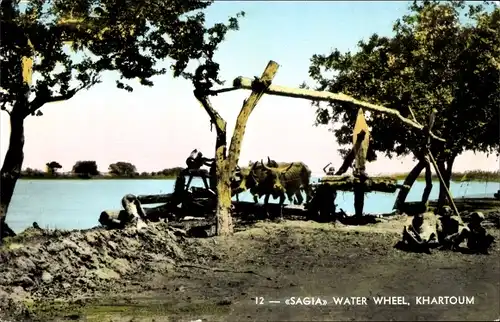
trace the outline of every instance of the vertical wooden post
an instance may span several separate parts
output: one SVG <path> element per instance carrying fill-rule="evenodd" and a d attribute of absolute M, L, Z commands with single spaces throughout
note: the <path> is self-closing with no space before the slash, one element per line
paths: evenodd
<path fill-rule="evenodd" d="M 450 191 L 446 185 L 443 178 L 441 173 L 433 156 L 430 150 L 428 150 L 428 155 L 430 160 L 433 165 L 440 182 L 443 186 L 445 188 L 445 192 L 449 201 L 452 206 L 452 210 L 454 211 L 455 215 L 461 218 Z"/>
<path fill-rule="evenodd" d="M 353 143 L 355 158 L 355 169 L 359 171 L 364 172 L 366 167 L 366 159 L 370 137 L 369 129 L 365 118 L 364 111 L 361 107 L 358 112 L 353 132 Z"/>
<path fill-rule="evenodd" d="M 358 178 L 360 182 L 354 185 L 354 198 L 355 216 L 363 216 L 364 201 L 366 174 L 366 159 L 370 137 L 370 132 L 364 115 L 364 111 L 361 107 L 358 112 L 353 132 L 353 141 L 354 165 L 354 176 Z"/>
<path fill-rule="evenodd" d="M 426 143 L 426 149 L 427 155 L 436 172 L 441 183 L 445 189 L 446 195 L 449 200 L 453 210 L 456 216 L 460 217 L 460 215 L 452 197 L 451 193 L 445 183 L 436 161 L 433 156 L 430 149 L 431 142 L 430 133 L 435 121 L 437 110 L 433 109 L 431 114 L 429 118 L 429 124 L 426 133 L 427 140 Z"/>
<path fill-rule="evenodd" d="M 426 204 L 428 200 L 433 187 L 431 169 L 430 160 L 428 156 L 424 152 L 423 160 L 425 163 L 425 178 L 426 184 L 421 199 L 422 203 Z M 426 150 L 430 149 L 431 145 L 431 139 L 430 134 L 432 130 L 437 112 L 437 110 L 433 109 L 429 117 L 427 128 L 425 132 L 426 142 Z"/>

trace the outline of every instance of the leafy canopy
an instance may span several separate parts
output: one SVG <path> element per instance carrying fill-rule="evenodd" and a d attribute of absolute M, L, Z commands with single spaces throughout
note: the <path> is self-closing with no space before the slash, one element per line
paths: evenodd
<path fill-rule="evenodd" d="M 96 161 L 77 161 L 74 165 L 72 169 L 72 172 L 76 174 L 87 175 L 98 175 L 100 174 Z"/>
<path fill-rule="evenodd" d="M 210 27 L 205 27 L 205 17 L 203 10 L 212 4 L 212 0 L 30 0 L 21 5 L 19 0 L 2 0 L 1 5 L 1 39 L 0 48 L 2 83 L 2 109 L 21 117 L 33 114 L 46 103 L 70 98 L 77 92 L 99 82 L 99 75 L 104 71 L 117 71 L 120 75 L 117 86 L 128 91 L 134 90 L 126 80 L 137 79 L 142 85 L 153 86 L 152 77 L 166 73 L 167 69 L 156 67 L 159 61 L 169 58 L 173 60 L 172 68 L 174 76 L 193 77 L 187 71 L 188 63 L 196 59 L 202 64 L 214 65 L 213 58 L 214 53 L 228 31 L 238 29 L 238 18 L 242 13 L 230 18 L 228 24 L 218 23 Z M 22 56 L 34 58 L 33 65 L 36 80 L 30 87 L 22 81 Z M 29 103 L 26 98 L 28 93 L 35 97 Z M 211 76 L 218 79 L 216 74 Z"/>
<path fill-rule="evenodd" d="M 441 158 L 453 157 L 467 150 L 491 153 L 498 152 L 499 144 L 498 136 L 500 96 L 500 9 L 487 3 L 465 6 L 463 1 L 444 2 L 432 1 L 415 1 L 410 8 L 410 13 L 397 20 L 393 28 L 395 34 L 391 37 L 384 37 L 374 34 L 366 41 L 359 41 L 359 51 L 343 53 L 335 50 L 328 55 L 314 55 L 311 60 L 310 77 L 317 82 L 317 89 L 333 92 L 342 92 L 357 98 L 398 110 L 406 117 L 415 119 L 425 125 L 432 109 L 438 109 L 433 132 L 447 140 L 445 146 L 432 146 Z M 407 128 L 402 123 L 381 114 L 373 115 L 367 120 L 372 129 L 373 148 L 389 157 L 417 153 L 422 146 L 422 134 Z M 317 124 L 337 122 L 342 125 L 334 131 L 340 145 L 350 144 L 357 108 L 345 104 L 333 103 L 326 105 L 315 104 L 317 111 Z"/>
<path fill-rule="evenodd" d="M 109 173 L 113 175 L 120 176 L 133 176 L 137 171 L 136 166 L 131 163 L 122 161 L 118 161 L 120 162 L 113 163 L 109 165 Z"/>

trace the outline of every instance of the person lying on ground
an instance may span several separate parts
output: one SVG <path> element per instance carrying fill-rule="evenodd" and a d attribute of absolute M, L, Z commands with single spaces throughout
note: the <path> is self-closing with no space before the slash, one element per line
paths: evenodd
<path fill-rule="evenodd" d="M 417 252 L 421 252 L 430 253 L 430 249 L 435 247 L 438 245 L 437 240 L 437 236 L 432 221 L 429 217 L 427 221 L 424 220 L 424 213 L 414 215 L 411 224 L 405 226 L 403 230 L 403 237 L 402 242 L 412 250 Z"/>

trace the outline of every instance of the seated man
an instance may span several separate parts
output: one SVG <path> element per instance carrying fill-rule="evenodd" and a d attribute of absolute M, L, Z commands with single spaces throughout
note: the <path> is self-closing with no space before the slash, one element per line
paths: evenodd
<path fill-rule="evenodd" d="M 446 206 L 441 209 L 441 215 L 438 222 L 436 226 L 437 230 L 438 238 L 439 242 L 443 249 L 450 249 L 455 250 L 467 237 L 468 229 L 463 223 L 460 217 L 452 215 L 452 211 L 450 207 Z"/>
<path fill-rule="evenodd" d="M 196 149 L 194 149 L 186 160 L 187 168 L 183 170 L 182 174 L 185 175 L 190 175 L 190 176 L 186 185 L 186 189 L 189 187 L 193 178 L 193 171 L 195 175 L 201 176 L 206 188 L 210 188 L 210 186 L 207 182 L 206 178 L 208 174 L 206 170 L 198 171 L 203 165 L 210 167 L 215 164 L 215 159 L 211 158 L 213 159 L 203 157 L 203 154 Z"/>
<path fill-rule="evenodd" d="M 473 212 L 471 216 L 469 223 L 467 226 L 468 230 L 467 235 L 467 246 L 470 250 L 475 252 L 487 254 L 488 253 L 488 249 L 494 241 L 494 237 L 487 233 L 484 227 L 482 227 L 482 223 L 484 220 L 484 215 L 480 212 Z"/>
<path fill-rule="evenodd" d="M 196 169 L 200 169 L 203 165 L 207 166 L 211 166 L 212 162 L 216 160 L 203 157 L 203 154 L 196 149 L 194 149 L 186 160 L 187 167 L 189 170 Z"/>
<path fill-rule="evenodd" d="M 414 216 L 410 225 L 405 226 L 403 232 L 403 243 L 410 247 L 414 251 L 430 253 L 430 248 L 437 246 L 437 236 L 434 230 L 432 223 L 424 221 L 424 214 L 421 213 Z"/>

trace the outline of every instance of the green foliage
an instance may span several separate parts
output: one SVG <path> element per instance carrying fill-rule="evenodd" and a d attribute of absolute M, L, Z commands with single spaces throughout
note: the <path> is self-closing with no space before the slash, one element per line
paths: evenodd
<path fill-rule="evenodd" d="M 403 116 L 412 119 L 412 111 L 418 123 L 425 124 L 433 108 L 438 110 L 433 132 L 447 140 L 445 146 L 433 145 L 433 149 L 440 159 L 452 158 L 466 150 L 498 153 L 500 146 L 498 138 L 500 94 L 500 9 L 488 3 L 470 5 L 466 7 L 463 1 L 444 2 L 432 1 L 415 1 L 410 8 L 410 14 L 404 16 L 394 24 L 394 36 L 384 37 L 374 34 L 368 40 L 359 42 L 359 51 L 342 53 L 336 49 L 330 55 L 314 55 L 311 60 L 310 75 L 317 84 L 317 89 L 344 93 L 357 98 L 398 110 Z M 413 131 L 400 122 L 383 115 L 372 115 L 367 121 L 372 128 L 373 148 L 389 157 L 417 153 L 422 146 L 422 134 Z M 317 123 L 341 122 L 342 126 L 334 131 L 339 143 L 343 145 L 351 144 L 352 134 L 357 108 L 346 104 L 333 103 L 326 106 L 315 103 L 317 107 Z"/>
<path fill-rule="evenodd" d="M 21 174 L 22 176 L 31 177 L 44 177 L 46 173 L 45 173 L 42 171 L 37 169 L 33 169 L 29 167 L 28 166 Z"/>
<path fill-rule="evenodd" d="M 55 175 L 57 170 L 62 168 L 62 165 L 55 161 L 52 161 L 46 164 L 47 170 L 48 173 L 53 176 L 54 175 Z"/>
<path fill-rule="evenodd" d="M 135 165 L 131 164 L 132 163 L 120 161 L 109 165 L 109 172 L 111 175 L 118 176 L 127 176 L 131 177 L 134 176 L 137 171 Z"/>
<path fill-rule="evenodd" d="M 160 174 L 167 177 L 176 177 L 180 174 L 183 169 L 182 167 L 176 167 L 172 168 L 168 168 L 164 169 L 158 173 Z"/>
<path fill-rule="evenodd" d="M 82 177 L 89 177 L 99 175 L 98 167 L 96 163 L 96 161 L 77 161 L 73 167 L 72 172 Z"/>
<path fill-rule="evenodd" d="M 203 12 L 214 1 L 196 0 L 174 1 L 152 0 L 45 0 L 29 1 L 24 10 L 17 0 L 4 0 L 1 4 L 1 40 L 0 47 L 2 87 L 6 92 L 2 95 L 3 109 L 10 105 L 10 112 L 20 118 L 34 113 L 46 103 L 70 98 L 77 92 L 99 82 L 99 75 L 105 71 L 118 71 L 120 76 L 117 86 L 128 91 L 134 90 L 125 80 L 138 79 L 141 85 L 153 86 L 152 77 L 166 73 L 168 69 L 158 68 L 157 63 L 167 58 L 174 60 L 171 68 L 175 77 L 182 76 L 189 78 L 193 76 L 186 68 L 192 59 L 214 67 L 213 55 L 228 31 L 238 29 L 237 17 L 230 17 L 228 24 L 218 23 L 210 27 L 205 27 L 205 16 Z M 30 88 L 22 80 L 21 56 L 35 57 L 33 71 L 39 75 Z M 25 95 L 30 92 L 36 97 L 28 103 Z M 219 82 L 217 73 L 208 76 Z"/>

